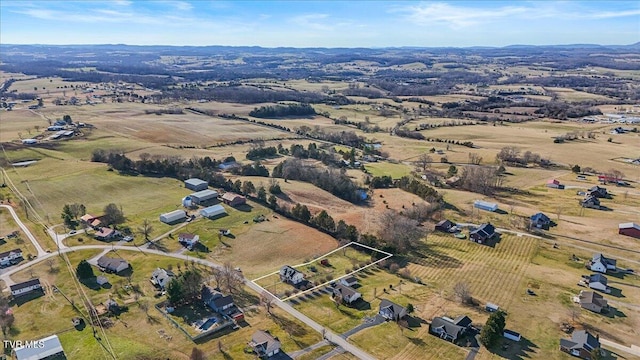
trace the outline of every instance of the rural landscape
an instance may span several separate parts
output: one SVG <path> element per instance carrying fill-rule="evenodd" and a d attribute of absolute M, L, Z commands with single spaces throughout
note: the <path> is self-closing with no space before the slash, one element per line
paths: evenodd
<path fill-rule="evenodd" d="M 434 359 L 640 359 L 640 45 L 513 46 L 489 48 L 279 48 L 219 46 L 37 45 L 1 45 L 0 73 L 0 285 L 0 320 L 5 358 L 24 359 Z"/>

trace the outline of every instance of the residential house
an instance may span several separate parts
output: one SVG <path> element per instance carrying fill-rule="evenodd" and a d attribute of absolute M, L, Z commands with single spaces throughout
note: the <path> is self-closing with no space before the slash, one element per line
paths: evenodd
<path fill-rule="evenodd" d="M 155 286 L 161 289 L 164 289 L 175 275 L 173 272 L 160 268 L 156 268 L 153 272 L 150 278 L 151 283 Z"/>
<path fill-rule="evenodd" d="M 472 322 L 470 318 L 466 316 L 460 316 L 455 319 L 453 319 L 446 317 L 437 317 L 432 320 L 429 329 L 430 333 L 438 336 L 443 339 L 454 342 L 463 335 L 471 326 Z"/>
<path fill-rule="evenodd" d="M 260 358 L 268 358 L 273 356 L 279 353 L 281 344 L 277 337 L 272 336 L 268 331 L 258 330 L 252 336 L 252 340 L 248 344 L 253 350 Z"/>
<path fill-rule="evenodd" d="M 482 244 L 488 243 L 486 242 L 496 236 L 495 228 L 492 224 L 488 223 L 484 223 L 474 230 L 470 231 L 469 238 L 473 241 Z"/>
<path fill-rule="evenodd" d="M 534 228 L 549 229 L 550 223 L 551 223 L 551 219 L 543 213 L 540 212 L 535 214 L 530 217 L 530 228 Z"/>
<path fill-rule="evenodd" d="M 604 275 L 600 274 L 592 274 L 588 279 L 588 286 L 593 289 L 602 291 L 608 293 L 611 291 L 608 287 L 607 283 L 607 279 Z"/>
<path fill-rule="evenodd" d="M 593 271 L 599 272 L 604 274 L 609 270 L 615 271 L 617 268 L 616 263 L 617 263 L 615 259 L 607 258 L 600 253 L 596 253 L 593 257 L 589 264 L 588 268 Z"/>
<path fill-rule="evenodd" d="M 42 290 L 42 286 L 39 279 L 33 279 L 28 281 L 20 283 L 15 284 L 10 286 L 11 296 L 16 297 L 26 295 L 34 291 L 38 290 Z"/>
<path fill-rule="evenodd" d="M 607 300 L 600 294 L 592 291 L 581 291 L 578 297 L 578 301 L 581 307 L 597 313 L 602 312 L 602 309 L 606 309 L 608 306 Z"/>
<path fill-rule="evenodd" d="M 19 346 L 12 350 L 17 360 L 30 360 L 53 359 L 67 359 L 63 348 L 57 335 L 51 335 L 51 336 L 38 340 L 33 343 L 37 346 Z"/>
<path fill-rule="evenodd" d="M 184 181 L 185 185 L 185 187 L 191 190 L 196 191 L 200 191 L 204 190 L 208 188 L 208 182 L 197 178 L 191 178 Z"/>
<path fill-rule="evenodd" d="M 600 209 L 600 202 L 598 198 L 597 197 L 589 195 L 585 197 L 585 199 L 580 201 L 580 205 L 583 207 L 588 208 Z"/>
<path fill-rule="evenodd" d="M 301 283 L 304 279 L 304 274 L 301 272 L 288 265 L 284 265 L 280 270 L 280 278 L 283 282 L 287 282 L 295 285 Z"/>
<path fill-rule="evenodd" d="M 98 259 L 97 264 L 99 268 L 103 271 L 107 272 L 116 273 L 122 272 L 130 267 L 129 263 L 126 260 L 117 258 L 111 258 L 105 255 Z"/>
<path fill-rule="evenodd" d="M 619 234 L 620 234 L 637 238 L 640 238 L 640 225 L 635 223 L 630 222 L 628 223 L 623 223 L 619 224 Z"/>
<path fill-rule="evenodd" d="M 386 299 L 383 299 L 380 304 L 379 309 L 379 314 L 383 317 L 388 320 L 398 321 L 407 315 L 406 308 L 390 301 Z"/>
<path fill-rule="evenodd" d="M 346 286 L 352 287 L 358 284 L 358 281 L 356 277 L 354 276 L 350 276 L 340 279 L 340 283 L 341 283 Z"/>
<path fill-rule="evenodd" d="M 201 297 L 204 304 L 208 306 L 218 313 L 225 314 L 231 309 L 235 306 L 233 298 L 231 295 L 224 295 L 217 289 L 212 288 L 208 286 L 204 285 L 201 291 Z"/>
<path fill-rule="evenodd" d="M 84 214 L 84 215 L 80 217 L 81 222 L 82 222 L 88 225 L 91 225 L 94 220 L 99 220 L 100 217 L 97 217 L 90 214 Z"/>
<path fill-rule="evenodd" d="M 455 224 L 449 220 L 446 219 L 439 222 L 435 225 L 435 231 L 440 231 L 449 233 L 450 232 L 454 232 L 458 230 Z"/>
<path fill-rule="evenodd" d="M 593 196 L 597 198 L 605 198 L 609 195 L 606 189 L 606 188 L 598 186 L 594 186 L 588 190 L 586 194 Z"/>
<path fill-rule="evenodd" d="M 199 241 L 199 235 L 188 233 L 180 233 L 178 236 L 178 241 L 184 246 L 190 249 L 192 249 Z"/>
<path fill-rule="evenodd" d="M 226 204 L 235 207 L 246 203 L 246 199 L 245 197 L 238 194 L 236 194 L 232 192 L 226 192 L 222 197 L 222 201 Z"/>
<path fill-rule="evenodd" d="M 106 227 L 101 227 L 94 235 L 94 236 L 97 240 L 106 241 L 114 239 L 119 233 L 119 232 L 113 229 Z"/>
<path fill-rule="evenodd" d="M 362 294 L 358 292 L 354 289 L 341 283 L 337 283 L 333 288 L 333 295 L 334 299 L 340 297 L 345 304 L 351 304 L 361 298 Z"/>
<path fill-rule="evenodd" d="M 22 250 L 20 249 L 14 249 L 9 251 L 1 253 L 0 254 L 0 266 L 8 266 L 17 263 L 23 259 Z"/>
<path fill-rule="evenodd" d="M 555 179 L 551 179 L 547 181 L 546 186 L 546 187 L 551 188 L 560 189 L 564 189 L 564 185 L 560 184 L 559 180 Z"/>
<path fill-rule="evenodd" d="M 599 349 L 601 346 L 598 338 L 593 336 L 592 334 L 584 330 L 577 331 L 574 331 L 571 339 L 560 339 L 560 350 L 564 352 L 583 359 L 591 360 L 591 352 L 595 349 Z"/>

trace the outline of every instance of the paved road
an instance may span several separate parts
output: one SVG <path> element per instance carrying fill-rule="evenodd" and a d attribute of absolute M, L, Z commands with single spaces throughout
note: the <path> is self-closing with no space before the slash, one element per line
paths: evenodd
<path fill-rule="evenodd" d="M 324 346 L 330 345 L 330 344 L 327 340 L 323 340 L 319 342 L 301 350 L 288 354 L 291 358 L 295 359 L 299 357 L 316 349 L 320 348 Z"/>
<path fill-rule="evenodd" d="M 18 217 L 15 211 L 11 206 L 2 204 L 0 207 L 8 209 L 14 220 L 32 243 L 35 248 L 37 252 L 37 256 L 42 256 L 47 254 L 40 245 L 35 237 L 31 233 L 29 230 Z"/>
<path fill-rule="evenodd" d="M 640 347 L 636 346 L 637 345 L 632 345 L 629 347 L 620 344 L 601 338 L 598 340 L 600 341 L 602 345 L 619 350 L 631 355 L 640 356 Z"/>

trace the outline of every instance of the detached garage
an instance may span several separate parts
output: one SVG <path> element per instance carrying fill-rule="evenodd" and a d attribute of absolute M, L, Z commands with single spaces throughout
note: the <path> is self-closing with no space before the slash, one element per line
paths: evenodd
<path fill-rule="evenodd" d="M 171 212 L 162 214 L 159 216 L 161 222 L 168 224 L 170 224 L 178 222 L 184 220 L 187 216 L 185 211 L 183 210 L 176 210 Z"/>
<path fill-rule="evenodd" d="M 203 217 L 212 218 L 227 214 L 225 209 L 222 205 L 218 204 L 213 206 L 208 207 L 201 210 L 200 213 Z"/>
<path fill-rule="evenodd" d="M 623 224 L 619 224 L 619 234 L 625 235 L 637 238 L 640 238 L 640 225 L 633 223 L 621 223 Z"/>

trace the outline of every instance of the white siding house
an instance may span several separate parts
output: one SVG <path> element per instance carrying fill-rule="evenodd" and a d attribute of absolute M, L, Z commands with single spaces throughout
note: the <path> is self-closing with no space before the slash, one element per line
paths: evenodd
<path fill-rule="evenodd" d="M 281 268 L 280 273 L 280 277 L 282 281 L 291 283 L 292 284 L 297 284 L 303 281 L 304 281 L 304 274 L 288 265 L 286 265 Z"/>
<path fill-rule="evenodd" d="M 160 216 L 160 220 L 161 222 L 169 224 L 177 222 L 182 220 L 186 218 L 186 212 L 183 210 L 176 210 L 171 212 L 162 214 Z"/>
<path fill-rule="evenodd" d="M 15 297 L 25 295 L 33 291 L 37 290 L 42 289 L 41 283 L 40 283 L 39 279 L 33 279 L 28 281 L 16 284 L 10 286 L 11 294 Z"/>
<path fill-rule="evenodd" d="M 14 249 L 0 254 L 0 266 L 6 266 L 17 262 L 23 258 L 22 251 L 23 250 L 18 249 Z"/>

